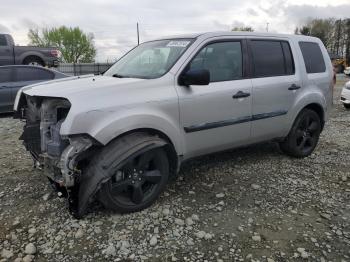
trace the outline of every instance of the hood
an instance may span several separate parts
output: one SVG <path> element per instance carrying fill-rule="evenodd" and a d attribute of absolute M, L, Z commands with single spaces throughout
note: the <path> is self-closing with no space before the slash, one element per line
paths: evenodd
<path fill-rule="evenodd" d="M 103 89 L 111 87 L 115 88 L 119 88 L 123 86 L 142 81 L 147 81 L 143 79 L 127 78 L 117 78 L 105 76 L 98 76 L 88 75 L 86 76 L 65 78 L 57 80 L 31 85 L 23 88 L 21 91 L 26 94 L 30 96 L 60 97 L 67 98 L 72 95 L 77 95 L 93 91 L 98 91 L 98 89 Z"/>

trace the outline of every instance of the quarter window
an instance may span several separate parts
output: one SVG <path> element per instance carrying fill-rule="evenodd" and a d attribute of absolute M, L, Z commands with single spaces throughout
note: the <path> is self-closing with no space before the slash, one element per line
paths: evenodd
<path fill-rule="evenodd" d="M 242 42 L 237 41 L 233 42 L 222 42 L 210 44 L 204 47 L 194 58 L 188 66 L 187 69 L 207 69 L 210 73 L 210 82 L 226 81 L 238 79 L 242 79 L 243 73 L 241 43 Z"/>
<path fill-rule="evenodd" d="M 294 74 L 295 70 L 294 67 L 294 63 L 291 50 L 288 42 L 284 41 L 255 40 L 251 40 L 251 47 L 253 66 L 253 77 L 269 77 L 276 76 L 289 75 Z"/>
<path fill-rule="evenodd" d="M 318 73 L 325 72 L 326 70 L 325 62 L 320 48 L 318 44 L 313 42 L 299 42 L 299 45 L 301 49 L 306 69 L 307 73 Z"/>
<path fill-rule="evenodd" d="M 54 74 L 51 72 L 44 70 L 40 68 L 34 68 L 36 67 L 28 68 L 30 67 L 27 67 L 23 68 L 17 68 L 16 71 L 16 81 L 27 81 L 46 80 L 50 80 L 54 78 Z"/>

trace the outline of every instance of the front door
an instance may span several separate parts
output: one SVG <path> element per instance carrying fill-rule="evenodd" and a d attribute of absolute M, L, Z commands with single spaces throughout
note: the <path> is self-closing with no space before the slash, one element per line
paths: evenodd
<path fill-rule="evenodd" d="M 177 86 L 179 96 L 180 116 L 180 121 L 185 135 L 186 143 L 186 154 L 185 158 L 222 150 L 247 143 L 250 137 L 251 117 L 251 96 L 252 88 L 250 79 L 244 79 L 244 72 L 243 45 L 244 41 L 237 39 L 226 39 L 204 44 L 184 70 L 195 69 L 207 69 L 210 73 L 210 84 L 206 86 L 197 86 L 193 85 L 189 87 L 181 86 Z"/>

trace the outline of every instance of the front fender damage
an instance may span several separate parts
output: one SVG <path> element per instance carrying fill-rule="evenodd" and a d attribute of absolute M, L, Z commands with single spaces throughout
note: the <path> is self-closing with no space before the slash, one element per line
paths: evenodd
<path fill-rule="evenodd" d="M 102 165 L 96 165 L 97 161 L 103 161 L 103 159 L 99 159 L 99 156 L 96 156 L 90 164 L 88 169 L 81 176 L 79 185 L 74 186 L 70 193 L 69 209 L 72 215 L 76 218 L 82 218 L 86 212 L 88 205 L 92 200 L 100 188 L 102 184 L 110 179 L 113 175 L 113 173 L 107 173 L 107 166 Z M 143 153 L 151 149 L 162 147 L 166 145 L 165 141 L 161 139 L 153 138 L 155 139 L 141 141 L 134 147 L 126 151 L 120 150 L 121 153 L 117 155 L 117 160 L 112 163 L 115 169 L 122 167 L 125 163 Z M 108 163 L 108 160 L 103 162 Z"/>
<path fill-rule="evenodd" d="M 75 137 L 77 138 L 70 139 L 70 145 L 66 147 L 64 151 L 62 152 L 60 160 L 58 165 L 61 170 L 64 185 L 67 187 L 72 187 L 75 183 L 75 179 L 74 174 L 80 171 L 76 169 L 77 161 L 78 156 L 83 152 L 84 152 L 93 145 L 93 143 L 90 139 L 82 137 Z"/>

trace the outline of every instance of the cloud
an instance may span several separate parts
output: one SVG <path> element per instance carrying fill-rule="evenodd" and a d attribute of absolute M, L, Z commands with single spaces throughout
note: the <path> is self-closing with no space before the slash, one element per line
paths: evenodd
<path fill-rule="evenodd" d="M 10 33 L 10 29 L 7 27 L 1 24 L 0 25 L 0 33 Z"/>
<path fill-rule="evenodd" d="M 305 22 L 308 18 L 350 18 L 350 4 L 344 5 L 332 6 L 330 5 L 321 7 L 308 5 L 293 5 L 286 7 L 284 11 L 286 15 L 288 20 L 293 21 L 297 24 L 301 24 Z"/>
<path fill-rule="evenodd" d="M 258 13 L 252 8 L 248 8 L 246 11 L 248 15 L 253 16 L 258 16 Z"/>

